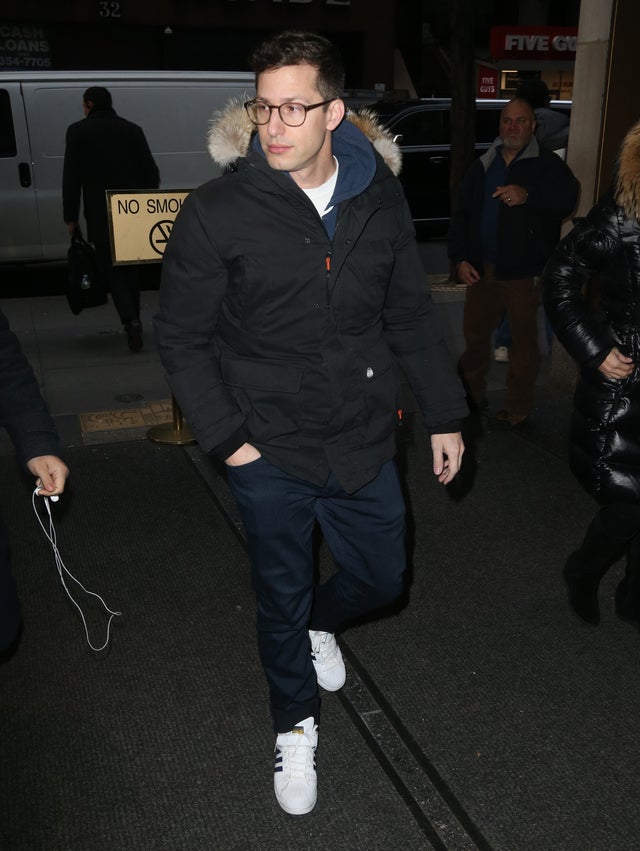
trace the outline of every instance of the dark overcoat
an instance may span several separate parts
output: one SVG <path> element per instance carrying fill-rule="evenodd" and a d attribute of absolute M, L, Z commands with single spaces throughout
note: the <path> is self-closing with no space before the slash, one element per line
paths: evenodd
<path fill-rule="evenodd" d="M 158 188 L 159 182 L 159 172 L 142 129 L 137 125 L 121 117 L 112 109 L 99 109 L 93 108 L 86 118 L 71 125 L 67 128 L 63 173 L 63 214 L 65 223 L 79 221 L 81 192 L 84 214 L 87 224 L 87 237 L 89 241 L 105 243 L 109 241 L 109 235 L 106 190 L 132 191 Z"/>

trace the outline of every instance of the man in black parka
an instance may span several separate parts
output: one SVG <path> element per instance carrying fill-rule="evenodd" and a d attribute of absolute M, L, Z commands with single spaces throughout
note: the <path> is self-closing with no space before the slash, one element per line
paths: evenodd
<path fill-rule="evenodd" d="M 258 96 L 244 106 L 233 104 L 214 122 L 209 139 L 210 152 L 228 173 L 190 193 L 177 219 L 165 254 L 156 329 L 159 349 L 171 388 L 203 449 L 226 461 L 229 485 L 240 507 L 247 537 L 257 608 L 258 648 L 269 686 L 276 740 L 275 793 L 281 808 L 292 814 L 307 814 L 316 803 L 315 755 L 319 706 L 318 685 L 333 692 L 345 683 L 345 666 L 334 634 L 345 623 L 398 597 L 405 565 L 403 500 L 394 461 L 399 392 L 394 366 L 394 354 L 408 378 L 431 435 L 434 474 L 448 484 L 459 470 L 463 447 L 458 425 L 468 410 L 437 320 L 417 249 L 410 213 L 399 182 L 376 149 L 398 165 L 398 152 L 390 136 L 371 120 L 359 122 L 375 139 L 375 144 L 344 115 L 342 60 L 332 43 L 318 35 L 288 32 L 269 40 L 253 54 Z M 318 521 L 336 562 L 336 574 L 315 589 L 312 532 Z"/>
<path fill-rule="evenodd" d="M 54 496 L 63 492 L 68 472 L 66 465 L 59 457 L 59 442 L 57 432 L 40 392 L 34 373 L 22 351 L 18 339 L 11 330 L 4 314 L 0 310 L 0 425 L 5 427 L 17 451 L 20 462 L 36 477 L 36 486 L 40 488 L 43 496 Z M 11 569 L 8 532 L 0 515 L 0 660 L 12 649 L 17 640 L 21 621 L 20 610 L 15 583 Z"/>
<path fill-rule="evenodd" d="M 113 108 L 110 92 L 104 87 L 96 86 L 88 88 L 83 96 L 83 108 L 85 119 L 70 125 L 67 130 L 63 174 L 63 216 L 71 235 L 78 226 L 81 191 L 85 218 L 87 222 L 87 238 L 95 247 L 98 264 L 106 286 L 111 292 L 114 304 L 128 336 L 128 343 L 132 351 L 139 351 L 142 346 L 138 268 L 134 265 L 113 266 L 111 257 L 106 190 L 140 190 L 157 188 L 159 184 L 159 172 L 142 129 L 137 125 L 119 116 Z"/>

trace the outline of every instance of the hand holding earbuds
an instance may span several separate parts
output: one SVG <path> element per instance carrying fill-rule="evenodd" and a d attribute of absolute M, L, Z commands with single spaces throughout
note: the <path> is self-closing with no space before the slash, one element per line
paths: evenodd
<path fill-rule="evenodd" d="M 35 494 L 49 499 L 53 502 L 57 502 L 60 495 L 64 490 L 69 471 L 66 465 L 57 455 L 42 455 L 31 458 L 26 464 L 27 468 L 35 476 Z"/>

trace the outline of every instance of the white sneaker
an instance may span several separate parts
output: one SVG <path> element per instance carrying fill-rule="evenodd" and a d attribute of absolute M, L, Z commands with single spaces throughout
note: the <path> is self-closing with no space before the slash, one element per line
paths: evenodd
<path fill-rule="evenodd" d="M 509 350 L 507 346 L 499 346 L 494 349 L 494 358 L 496 362 L 505 363 L 509 363 Z"/>
<path fill-rule="evenodd" d="M 317 678 L 318 684 L 324 689 L 331 692 L 339 690 L 344 684 L 346 680 L 346 672 L 342 655 L 334 635 L 328 632 L 309 630 L 309 635 L 311 642 L 311 654 Z"/>
<path fill-rule="evenodd" d="M 314 808 L 317 798 L 317 781 L 315 757 L 318 739 L 317 727 L 313 717 L 308 717 L 295 726 L 290 732 L 278 734 L 275 747 L 274 789 L 277 801 L 284 811 L 293 815 L 300 815 L 308 813 Z"/>

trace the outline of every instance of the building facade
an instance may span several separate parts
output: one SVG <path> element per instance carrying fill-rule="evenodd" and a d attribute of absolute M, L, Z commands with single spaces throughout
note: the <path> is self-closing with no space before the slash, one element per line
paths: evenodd
<path fill-rule="evenodd" d="M 343 53 L 347 74 L 347 88 L 369 89 L 394 87 L 395 12 L 396 0 L 376 0 L 374 12 L 370 0 L 196 0 L 157 0 L 152 4 L 142 0 L 86 0 L 54 4 L 46 0 L 4 0 L 0 14 L 0 70 L 42 69 L 63 70 L 247 70 L 250 52 L 266 35 L 285 29 L 303 29 L 321 32 L 337 44 Z"/>

